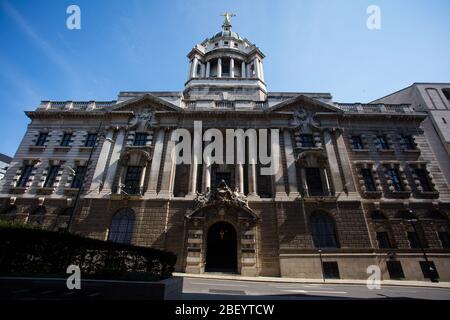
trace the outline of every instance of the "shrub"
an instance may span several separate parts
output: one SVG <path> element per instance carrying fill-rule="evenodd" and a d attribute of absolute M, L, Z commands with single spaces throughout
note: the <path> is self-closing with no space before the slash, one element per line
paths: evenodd
<path fill-rule="evenodd" d="M 7 275 L 62 275 L 67 276 L 66 269 L 71 264 L 79 266 L 83 277 L 103 279 L 117 279 L 158 280 L 171 277 L 177 257 L 172 253 L 155 249 L 92 239 L 72 234 L 49 231 L 2 223 L 0 227 L 0 274 Z"/>

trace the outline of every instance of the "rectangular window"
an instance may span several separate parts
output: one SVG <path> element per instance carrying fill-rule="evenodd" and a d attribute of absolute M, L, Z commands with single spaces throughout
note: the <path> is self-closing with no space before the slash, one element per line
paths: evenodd
<path fill-rule="evenodd" d="M 85 166 L 77 166 L 75 173 L 75 174 L 72 181 L 71 188 L 80 188 L 82 185 L 85 175 L 87 167 Z"/>
<path fill-rule="evenodd" d="M 53 187 L 53 185 L 58 174 L 58 173 L 60 166 L 58 165 L 52 165 L 49 170 L 45 181 L 44 184 L 44 188 L 49 188 Z"/>
<path fill-rule="evenodd" d="M 44 132 L 40 132 L 36 142 L 36 146 L 44 146 L 47 138 L 48 137 L 48 133 Z"/>
<path fill-rule="evenodd" d="M 386 150 L 390 149 L 389 146 L 388 142 L 385 136 L 377 136 L 375 140 L 375 144 L 379 150 Z"/>
<path fill-rule="evenodd" d="M 360 136 L 352 136 L 352 145 L 353 149 L 359 149 L 357 150 L 364 149 L 364 146 L 362 140 Z"/>
<path fill-rule="evenodd" d="M 134 142 L 134 146 L 145 146 L 147 142 L 148 133 L 136 133 L 135 136 Z"/>
<path fill-rule="evenodd" d="M 305 168 L 306 180 L 308 188 L 308 192 L 310 196 L 320 196 L 324 195 L 324 192 L 321 179 L 320 168 Z"/>
<path fill-rule="evenodd" d="M 141 167 L 139 166 L 128 166 L 126 175 L 125 179 L 125 183 L 124 192 L 128 194 L 139 194 L 140 190 L 139 185 L 141 171 Z"/>
<path fill-rule="evenodd" d="M 314 140 L 312 135 L 308 134 L 303 134 L 301 135 L 300 136 L 300 141 L 303 149 L 304 148 L 311 148 L 315 147 L 315 145 Z"/>
<path fill-rule="evenodd" d="M 361 169 L 361 174 L 363 178 L 365 187 L 366 187 L 366 191 L 372 192 L 376 191 L 376 187 L 373 178 L 372 173 L 370 169 L 364 168 L 365 169 Z"/>
<path fill-rule="evenodd" d="M 62 138 L 61 141 L 60 146 L 62 146 L 66 147 L 70 145 L 70 142 L 72 137 L 72 133 L 64 133 Z"/>
<path fill-rule="evenodd" d="M 420 240 L 416 232 L 409 232 L 407 233 L 409 244 L 410 244 L 410 248 L 420 248 L 421 246 Z"/>
<path fill-rule="evenodd" d="M 400 261 L 386 261 L 387 268 L 389 275 L 391 279 L 403 279 L 405 278 L 401 263 Z"/>
<path fill-rule="evenodd" d="M 427 173 L 425 169 L 415 169 L 414 172 L 416 176 L 417 176 L 423 191 L 425 192 L 429 192 L 433 191 L 433 188 L 430 181 Z"/>
<path fill-rule="evenodd" d="M 340 279 L 338 264 L 337 262 L 323 262 L 323 266 L 324 278 L 327 279 Z"/>
<path fill-rule="evenodd" d="M 437 270 L 433 261 L 428 261 L 428 263 L 425 261 L 419 261 L 420 265 L 423 275 L 425 279 L 429 279 L 433 278 L 434 279 L 438 279 L 439 277 Z"/>
<path fill-rule="evenodd" d="M 389 237 L 387 232 L 377 232 L 376 234 L 379 248 L 382 249 L 392 248 L 392 246 L 390 242 Z"/>
<path fill-rule="evenodd" d="M 26 187 L 26 183 L 27 183 L 32 173 L 32 171 L 34 167 L 34 165 L 25 165 L 22 169 L 22 171 L 19 179 L 17 182 L 16 187 L 18 187 L 22 188 Z"/>
<path fill-rule="evenodd" d="M 398 170 L 393 168 L 387 170 L 387 174 L 392 182 L 392 184 L 394 188 L 395 191 L 398 192 L 404 191 L 403 185 L 400 180 L 400 176 Z"/>
<path fill-rule="evenodd" d="M 450 234 L 447 232 L 439 232 L 438 234 L 441 242 L 442 247 L 448 249 L 450 248 Z"/>
<path fill-rule="evenodd" d="M 414 150 L 416 149 L 416 145 L 412 136 L 408 135 L 405 135 L 401 137 L 401 140 L 403 145 L 406 150 Z"/>
<path fill-rule="evenodd" d="M 95 133 L 88 133 L 85 143 L 85 147 L 94 147 L 97 139 L 97 134 Z"/>

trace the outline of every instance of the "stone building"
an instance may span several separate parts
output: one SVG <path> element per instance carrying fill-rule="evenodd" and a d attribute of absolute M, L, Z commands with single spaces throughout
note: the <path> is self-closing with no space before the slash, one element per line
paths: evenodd
<path fill-rule="evenodd" d="M 449 229 L 450 191 L 432 147 L 421 126 L 428 115 L 405 104 L 346 104 L 334 102 L 330 93 L 289 93 L 268 91 L 264 79 L 263 63 L 264 55 L 254 44 L 233 31 L 228 14 L 220 32 L 195 46 L 188 55 L 191 67 L 183 92 L 121 92 L 115 101 L 43 101 L 36 110 L 26 112 L 31 122 L 7 172 L 0 196 L 2 218 L 40 224 L 54 230 L 65 228 L 74 209 L 70 231 L 95 238 L 169 250 L 178 255 L 176 270 L 194 273 L 224 271 L 253 276 L 366 279 L 368 266 L 379 265 L 383 279 L 424 279 L 430 275 L 423 261 L 422 245 L 442 280 L 450 280 L 450 240 Z M 209 163 L 194 155 L 192 164 L 176 164 L 174 131 L 185 128 L 195 136 L 194 121 L 201 121 L 202 133 L 209 129 L 225 133 L 225 129 L 277 129 L 280 135 L 270 134 L 264 145 L 281 160 L 274 175 L 261 174 L 267 163 Z M 203 141 L 205 149 L 213 141 Z"/>
<path fill-rule="evenodd" d="M 2 180 L 6 171 L 7 170 L 10 163 L 12 159 L 12 158 L 4 154 L 0 153 L 0 180 Z"/>

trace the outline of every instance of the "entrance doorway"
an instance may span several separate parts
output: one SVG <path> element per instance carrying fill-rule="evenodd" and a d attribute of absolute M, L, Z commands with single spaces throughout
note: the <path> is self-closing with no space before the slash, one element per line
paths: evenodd
<path fill-rule="evenodd" d="M 224 272 L 237 273 L 237 238 L 235 229 L 230 223 L 224 222 L 217 222 L 210 227 L 207 234 L 207 244 L 206 259 L 205 272 Z"/>

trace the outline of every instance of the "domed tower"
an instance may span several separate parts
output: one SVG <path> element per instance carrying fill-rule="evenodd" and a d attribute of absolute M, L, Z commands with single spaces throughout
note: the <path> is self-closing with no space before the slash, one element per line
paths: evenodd
<path fill-rule="evenodd" d="M 240 101 L 239 105 L 244 108 L 253 104 L 244 102 L 258 102 L 265 101 L 267 97 L 267 92 L 264 80 L 263 63 L 264 55 L 256 46 L 233 31 L 230 19 L 235 14 L 225 13 L 222 30 L 194 47 L 188 55 L 190 64 L 188 80 L 185 85 L 184 98 L 187 104 L 194 100 L 197 107 L 206 106 L 212 102 L 223 101 Z"/>

